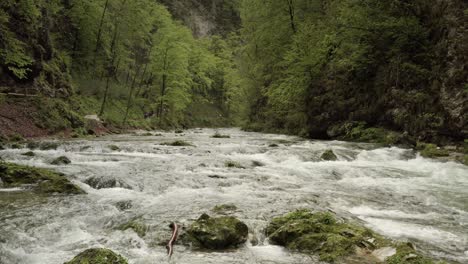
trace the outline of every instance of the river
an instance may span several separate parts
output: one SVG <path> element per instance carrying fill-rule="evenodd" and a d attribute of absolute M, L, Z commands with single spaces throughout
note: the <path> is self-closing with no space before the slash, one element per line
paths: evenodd
<path fill-rule="evenodd" d="M 165 247 L 158 245 L 170 236 L 168 225 L 172 220 L 186 225 L 205 212 L 211 214 L 211 209 L 217 204 L 235 204 L 238 208 L 233 214 L 248 225 L 251 236 L 258 238 L 258 245 L 247 244 L 237 250 L 222 252 L 200 251 L 177 245 L 171 263 L 194 264 L 260 263 L 265 264 L 298 263 L 318 263 L 315 257 L 291 252 L 267 243 L 263 235 L 263 230 L 271 218 L 298 208 L 308 208 L 316 210 L 330 210 L 342 216 L 355 218 L 374 230 L 388 237 L 414 243 L 418 249 L 430 255 L 468 264 L 468 167 L 452 162 L 444 163 L 420 157 L 411 150 L 398 148 L 378 148 L 371 144 L 330 141 L 313 141 L 290 136 L 244 132 L 237 129 L 221 129 L 219 133 L 228 134 L 231 138 L 219 139 L 210 137 L 216 132 L 212 129 L 192 129 L 180 134 L 169 132 L 153 132 L 153 137 L 134 134 L 108 136 L 87 140 L 64 140 L 57 150 L 35 151 L 36 157 L 21 156 L 27 149 L 10 149 L 0 151 L 0 156 L 5 160 L 21 164 L 54 169 L 64 173 L 75 183 L 86 191 L 88 195 L 39 197 L 20 189 L 0 189 L 0 264 L 60 264 L 71 259 L 80 252 L 91 247 L 105 247 L 120 253 L 133 264 L 156 263 L 168 263 Z M 146 236 L 141 238 L 131 230 L 119 231 L 115 227 L 136 217 L 151 227 Z M 94 176 L 115 179 L 127 188 L 94 189 L 83 182 Z M 53 166 L 48 163 L 62 154 L 71 160 L 71 165 Z M 333 149 L 339 161 L 321 161 L 320 156 L 326 149 Z M 194 147 L 174 147 L 161 144 L 181 139 L 193 143 Z M 229 168 L 224 165 L 228 161 L 237 162 L 245 168 Z M 122 201 L 132 206 L 120 210 L 116 204 Z M 110 145 L 116 145 L 121 150 L 111 150 Z"/>

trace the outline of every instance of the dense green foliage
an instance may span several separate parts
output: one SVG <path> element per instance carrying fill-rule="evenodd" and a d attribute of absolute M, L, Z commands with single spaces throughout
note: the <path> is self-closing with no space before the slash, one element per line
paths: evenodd
<path fill-rule="evenodd" d="M 245 99 L 249 104 L 248 124 L 250 129 L 271 130 L 300 134 L 317 138 L 330 138 L 326 131 L 333 125 L 348 121 L 359 121 L 370 126 L 381 126 L 419 136 L 422 140 L 432 140 L 436 137 L 445 136 L 461 139 L 466 135 L 466 89 L 467 77 L 466 62 L 462 55 L 468 51 L 463 26 L 466 16 L 463 11 L 468 8 L 467 3 L 462 1 L 415 1 L 389 0 L 381 1 L 367 0 L 363 1 L 349 0 L 340 1 L 304 0 L 275 1 L 246 0 L 241 5 L 243 46 L 240 70 L 247 93 Z"/>
<path fill-rule="evenodd" d="M 132 125 L 132 120 L 146 118 L 151 119 L 151 125 L 184 125 L 191 122 L 186 117 L 195 97 L 197 103 L 213 107 L 222 115 L 226 115 L 225 99 L 228 88 L 228 76 L 232 69 L 231 43 L 219 37 L 214 37 L 195 39 L 189 29 L 174 19 L 164 6 L 152 0 L 131 1 L 123 0 L 106 0 L 34 1 L 28 0 L 8 1 L 0 3 L 0 63 L 1 69 L 0 86 L 4 85 L 11 90 L 26 92 L 33 90 L 52 97 L 68 97 L 74 94 L 98 99 L 99 108 L 87 114 L 99 114 L 102 118 L 107 118 L 107 112 L 115 103 L 126 102 L 121 106 L 120 125 Z M 135 118 L 130 115 L 135 107 L 141 111 L 141 116 Z"/>

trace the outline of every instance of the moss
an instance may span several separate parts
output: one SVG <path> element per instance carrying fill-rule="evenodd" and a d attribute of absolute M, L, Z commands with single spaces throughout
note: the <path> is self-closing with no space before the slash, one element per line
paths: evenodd
<path fill-rule="evenodd" d="M 146 225 L 143 224 L 136 221 L 137 220 L 133 220 L 121 225 L 117 227 L 118 230 L 122 230 L 123 231 L 128 229 L 132 229 L 138 236 L 143 237 L 145 236 L 148 229 Z"/>
<path fill-rule="evenodd" d="M 239 163 L 240 162 L 230 161 L 226 161 L 225 163 L 225 167 L 232 168 L 244 169 L 246 168 Z"/>
<path fill-rule="evenodd" d="M 214 138 L 218 138 L 221 139 L 226 138 L 230 138 L 230 137 L 229 135 L 225 135 L 221 134 L 218 132 L 215 133 L 215 134 L 210 137 Z"/>
<path fill-rule="evenodd" d="M 23 153 L 20 155 L 32 157 L 35 156 L 35 153 L 31 151 L 29 151 L 27 152 Z"/>
<path fill-rule="evenodd" d="M 163 143 L 163 145 L 172 146 L 192 146 L 194 145 L 190 143 L 182 140 L 178 140 L 171 142 Z"/>
<path fill-rule="evenodd" d="M 434 144 L 432 144 L 418 143 L 416 149 L 421 151 L 420 152 L 421 156 L 428 158 L 432 158 L 445 157 L 449 156 L 449 152 L 446 150 L 442 149 L 438 147 Z"/>
<path fill-rule="evenodd" d="M 8 139 L 9 141 L 14 142 L 20 142 L 24 141 L 24 139 L 21 135 L 17 134 L 13 134 L 15 135 L 11 135 Z"/>
<path fill-rule="evenodd" d="M 318 254 L 323 261 L 333 262 L 339 259 L 353 254 L 358 246 L 371 250 L 391 243 L 366 228 L 349 223 L 337 221 L 332 213 L 325 212 L 313 213 L 307 210 L 299 210 L 280 217 L 274 218 L 268 226 L 266 232 L 272 242 L 276 244 L 284 246 L 292 250 L 296 250 L 309 253 Z"/>
<path fill-rule="evenodd" d="M 63 264 L 128 264 L 127 260 L 121 256 L 108 249 L 98 248 L 94 248 L 92 249 L 88 249 L 74 257 L 71 261 L 70 261 Z"/>
<path fill-rule="evenodd" d="M 56 173 L 49 170 L 34 168 L 10 163 L 0 162 L 0 171 L 1 179 L 5 187 L 9 188 L 14 187 L 20 187 L 24 185 L 33 185 L 34 191 L 41 193 L 52 193 L 75 194 L 84 194 L 85 192 L 73 184 L 62 174 Z"/>
<path fill-rule="evenodd" d="M 445 262 L 436 262 L 433 260 L 422 256 L 416 252 L 412 246 L 406 243 L 407 244 L 402 244 L 398 245 L 396 254 L 388 258 L 385 262 L 387 264 L 433 264 L 437 263 L 441 264 Z"/>
<path fill-rule="evenodd" d="M 70 159 L 69 159 L 65 156 L 61 156 L 55 159 L 50 163 L 53 165 L 64 165 L 69 164 L 71 163 Z"/>
<path fill-rule="evenodd" d="M 119 151 L 120 149 L 118 146 L 114 145 L 111 145 L 107 146 L 110 150 L 115 151 Z"/>
<path fill-rule="evenodd" d="M 227 212 L 231 212 L 237 210 L 237 206 L 236 206 L 233 204 L 220 204 L 222 205 L 217 205 L 211 210 L 214 212 L 220 214 L 226 214 Z"/>
<path fill-rule="evenodd" d="M 205 214 L 204 214 L 195 222 L 191 225 L 187 231 L 187 233 L 189 240 L 202 247 L 209 249 L 225 249 L 237 246 L 246 242 L 248 235 L 248 227 L 241 221 L 233 217 L 227 216 L 212 218 Z"/>
<path fill-rule="evenodd" d="M 334 161 L 338 160 L 338 159 L 334 152 L 330 149 L 328 150 L 327 150 L 321 155 L 321 159 L 323 160 L 330 161 Z"/>

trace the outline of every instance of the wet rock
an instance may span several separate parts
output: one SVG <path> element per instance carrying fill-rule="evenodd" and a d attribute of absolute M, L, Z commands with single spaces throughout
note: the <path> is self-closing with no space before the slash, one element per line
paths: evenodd
<path fill-rule="evenodd" d="M 97 177 L 91 177 L 85 180 L 85 183 L 95 189 L 117 188 L 133 189 L 132 188 L 132 187 L 123 181 L 119 179 L 116 179 L 112 177 L 99 177 L 95 176 Z"/>
<path fill-rule="evenodd" d="M 220 214 L 226 214 L 231 213 L 237 210 L 238 209 L 236 205 L 232 204 L 220 204 L 222 205 L 217 205 L 211 210 L 215 213 Z"/>
<path fill-rule="evenodd" d="M 117 227 L 118 230 L 120 230 L 124 231 L 128 229 L 132 229 L 137 235 L 143 238 L 145 236 L 148 229 L 148 228 L 145 224 L 141 223 L 136 220 L 132 220 L 128 222 Z"/>
<path fill-rule="evenodd" d="M 22 147 L 22 145 L 18 143 L 14 143 L 10 145 L 10 148 L 13 149 L 21 149 Z"/>
<path fill-rule="evenodd" d="M 109 145 L 108 148 L 113 151 L 119 151 L 120 149 L 118 146 L 114 145 Z"/>
<path fill-rule="evenodd" d="M 35 153 L 31 151 L 27 151 L 29 152 L 22 153 L 21 155 L 31 157 L 35 156 Z"/>
<path fill-rule="evenodd" d="M 214 179 L 226 179 L 226 177 L 225 176 L 215 175 L 210 175 L 207 177 Z"/>
<path fill-rule="evenodd" d="M 280 147 L 279 146 L 279 145 L 275 143 L 271 144 L 270 143 L 269 147 L 274 148 Z"/>
<path fill-rule="evenodd" d="M 434 144 L 432 144 L 418 143 L 416 147 L 417 150 L 421 150 L 420 151 L 421 156 L 428 158 L 435 158 L 446 157 L 450 155 L 448 151 L 439 147 L 438 147 Z"/>
<path fill-rule="evenodd" d="M 176 140 L 176 141 L 164 143 L 161 145 L 174 146 L 180 147 L 183 146 L 192 146 L 194 145 L 190 143 L 182 140 Z"/>
<path fill-rule="evenodd" d="M 92 135 L 101 135 L 105 134 L 109 132 L 107 128 L 104 125 L 102 121 L 97 115 L 88 115 L 84 117 L 84 126 L 87 133 L 87 134 Z"/>
<path fill-rule="evenodd" d="M 225 163 L 225 167 L 232 168 L 244 169 L 246 168 L 239 163 L 240 162 L 230 161 L 226 161 Z"/>
<path fill-rule="evenodd" d="M 28 185 L 33 186 L 34 192 L 50 194 L 52 193 L 71 194 L 84 194 L 85 192 L 73 184 L 62 174 L 56 173 L 50 170 L 34 168 L 31 167 L 18 165 L 10 163 L 0 162 L 0 173 L 3 184 L 6 188 L 20 187 L 24 185 Z"/>
<path fill-rule="evenodd" d="M 429 258 L 423 256 L 416 252 L 414 248 L 410 245 L 408 243 L 404 243 L 399 245 L 398 245 L 396 249 L 396 253 L 386 259 L 385 263 L 392 264 L 434 264 L 438 263 L 441 264 L 445 262 L 437 262 Z"/>
<path fill-rule="evenodd" d="M 266 232 L 271 242 L 276 244 L 281 245 L 293 250 L 318 254 L 322 261 L 333 262 L 341 258 L 352 255 L 356 252 L 356 248 L 365 247 L 363 241 L 368 241 L 373 238 L 375 242 L 371 247 L 378 247 L 384 244 L 382 239 L 371 231 L 363 227 L 337 221 L 333 214 L 326 212 L 313 213 L 307 210 L 300 210 L 280 217 L 274 218 L 268 226 Z"/>
<path fill-rule="evenodd" d="M 255 167 L 260 167 L 265 166 L 265 164 L 261 162 L 257 161 L 252 161 L 252 166 Z"/>
<path fill-rule="evenodd" d="M 54 142 L 43 142 L 39 144 L 39 149 L 42 150 L 56 150 L 59 146 L 59 144 Z"/>
<path fill-rule="evenodd" d="M 124 211 L 132 208 L 132 205 L 133 207 L 132 201 L 128 200 L 124 200 L 126 201 L 120 201 L 115 204 L 115 205 L 120 211 Z"/>
<path fill-rule="evenodd" d="M 242 222 L 234 217 L 226 216 L 216 218 L 212 218 L 204 213 L 200 218 L 191 225 L 187 231 L 188 239 L 196 245 L 208 249 L 225 249 L 235 247 L 246 242 L 248 235 L 248 227 Z"/>
<path fill-rule="evenodd" d="M 70 159 L 65 156 L 61 156 L 55 159 L 50 163 L 53 165 L 66 165 L 71 163 Z"/>
<path fill-rule="evenodd" d="M 112 251 L 108 249 L 100 248 L 89 249 L 84 251 L 76 256 L 70 261 L 63 264 L 128 264 L 127 260 L 121 256 Z"/>
<path fill-rule="evenodd" d="M 338 159 L 334 152 L 330 149 L 328 150 L 327 150 L 321 155 L 321 159 L 323 160 L 330 161 L 334 161 L 338 160 Z"/>
<path fill-rule="evenodd" d="M 26 147 L 32 150 L 38 149 L 40 147 L 40 143 L 39 142 L 31 141 L 27 143 Z"/>
<path fill-rule="evenodd" d="M 180 129 L 178 129 L 173 132 L 176 134 L 180 134 L 184 133 L 184 131 Z"/>
<path fill-rule="evenodd" d="M 218 132 L 217 132 L 212 136 L 210 137 L 214 138 L 218 138 L 221 139 L 230 138 L 230 137 L 229 135 L 225 135 L 221 134 Z"/>

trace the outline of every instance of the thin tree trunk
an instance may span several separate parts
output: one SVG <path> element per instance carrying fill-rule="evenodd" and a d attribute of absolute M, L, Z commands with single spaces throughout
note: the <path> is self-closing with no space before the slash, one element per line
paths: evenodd
<path fill-rule="evenodd" d="M 127 105 L 125 115 L 123 121 L 123 126 L 125 126 L 127 119 L 129 110 L 131 106 L 133 93 L 137 77 L 139 74 L 140 68 L 142 67 L 138 67 L 134 77 L 132 83 L 130 90 L 129 95 L 127 102 Z"/>
<path fill-rule="evenodd" d="M 93 64 L 94 68 L 96 65 L 96 61 L 97 53 L 99 49 L 100 41 L 101 41 L 102 29 L 104 21 L 105 15 L 107 11 L 109 0 L 106 0 L 104 8 L 101 17 L 98 32 L 97 37 L 95 50 L 94 51 Z"/>
<path fill-rule="evenodd" d="M 293 1 L 295 0 L 287 0 L 289 12 L 291 27 L 294 33 L 296 33 L 295 16 L 294 5 Z"/>

